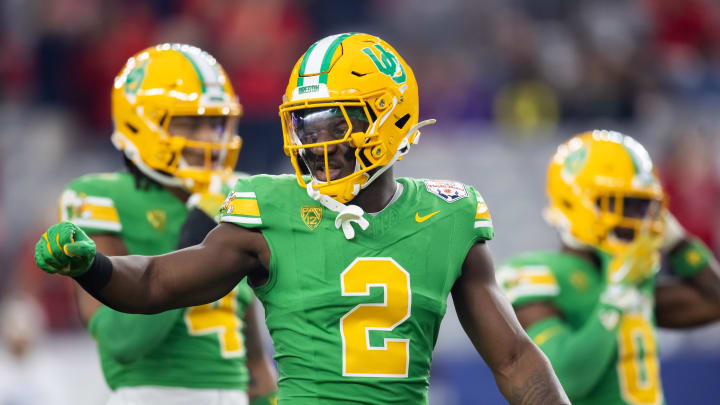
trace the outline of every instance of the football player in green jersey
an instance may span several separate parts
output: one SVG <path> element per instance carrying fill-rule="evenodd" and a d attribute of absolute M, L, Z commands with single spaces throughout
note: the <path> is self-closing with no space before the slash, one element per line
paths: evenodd
<path fill-rule="evenodd" d="M 394 178 L 392 167 L 419 138 L 419 127 L 431 122 L 418 122 L 418 90 L 412 70 L 385 40 L 366 34 L 339 34 L 315 42 L 295 65 L 280 109 L 286 150 L 298 175 L 256 176 L 239 180 L 220 211 L 221 223 L 198 245 L 160 256 L 117 256 L 110 258 L 97 252 L 82 231 L 67 221 L 53 226 L 36 247 L 36 262 L 46 271 L 71 276 L 91 294 L 119 311 L 149 313 L 212 301 L 224 296 L 246 277 L 265 308 L 280 373 L 278 397 L 280 404 L 426 404 L 431 356 L 450 292 L 465 332 L 494 373 L 498 387 L 511 404 L 569 404 L 547 360 L 522 329 L 496 283 L 491 258 L 485 242 L 494 236 L 486 202 L 474 188 L 453 181 Z"/>
<path fill-rule="evenodd" d="M 717 262 L 703 243 L 687 234 L 666 209 L 664 195 L 647 151 L 631 137 L 608 131 L 593 131 L 576 136 L 560 146 L 551 160 L 547 177 L 549 205 L 545 212 L 547 220 L 558 229 L 562 242 L 560 251 L 526 253 L 510 260 L 498 269 L 497 278 L 515 308 L 518 318 L 535 342 L 547 355 L 573 404 L 588 405 L 658 405 L 664 403 L 659 371 L 658 352 L 654 326 L 681 328 L 700 325 L 720 319 L 720 273 Z M 674 275 L 655 280 L 662 256 Z"/>
<path fill-rule="evenodd" d="M 60 198 L 60 215 L 63 220 L 70 221 L 89 234 L 99 251 L 109 255 L 162 254 L 177 248 L 181 230 L 188 216 L 188 203 L 205 208 L 219 192 L 224 180 L 239 177 L 232 172 L 240 149 L 240 138 L 233 132 L 242 109 L 223 70 L 210 55 L 195 47 L 178 44 L 165 44 L 146 49 L 131 58 L 116 79 L 112 94 L 112 109 L 115 131 L 111 140 L 123 153 L 129 171 L 85 176 L 72 181 Z M 213 302 L 205 305 L 173 310 L 150 316 L 125 314 L 104 306 L 79 288 L 78 303 L 81 317 L 97 342 L 104 376 L 112 391 L 109 404 L 248 404 L 249 369 L 252 376 L 251 397 L 260 397 L 275 391 L 274 371 L 259 341 L 253 293 L 247 283 L 241 283 Z"/>

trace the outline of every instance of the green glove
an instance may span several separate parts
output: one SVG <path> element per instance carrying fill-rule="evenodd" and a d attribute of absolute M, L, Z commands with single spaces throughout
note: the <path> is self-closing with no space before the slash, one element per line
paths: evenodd
<path fill-rule="evenodd" d="M 76 277 L 81 275 L 88 271 L 94 261 L 96 250 L 95 243 L 79 227 L 69 222 L 65 221 L 52 226 L 42 235 L 35 248 L 35 259 L 37 266 L 48 273 Z"/>

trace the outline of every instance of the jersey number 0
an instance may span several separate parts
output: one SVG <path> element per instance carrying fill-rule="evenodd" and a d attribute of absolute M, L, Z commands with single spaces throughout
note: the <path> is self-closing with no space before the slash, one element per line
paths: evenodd
<path fill-rule="evenodd" d="M 372 346 L 370 342 L 370 331 L 391 331 L 409 318 L 411 305 L 410 276 L 393 258 L 380 258 L 365 257 L 355 259 L 341 274 L 341 296 L 370 296 L 370 287 L 381 287 L 384 291 L 382 303 L 359 304 L 340 319 L 340 330 L 342 338 L 342 358 L 343 376 L 362 377 L 407 377 L 409 365 L 409 339 L 395 338 L 384 338 L 382 346 Z"/>

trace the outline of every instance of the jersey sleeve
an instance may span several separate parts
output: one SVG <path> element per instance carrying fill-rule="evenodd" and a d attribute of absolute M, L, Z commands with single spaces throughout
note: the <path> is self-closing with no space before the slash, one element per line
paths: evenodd
<path fill-rule="evenodd" d="M 471 192 L 469 194 L 472 199 L 474 195 L 475 212 L 473 224 L 474 233 L 477 240 L 491 240 L 494 236 L 494 230 L 488 206 L 480 193 L 472 187 L 468 186 Z"/>
<path fill-rule="evenodd" d="M 239 178 L 232 191 L 230 191 L 220 210 L 219 217 L 219 221 L 231 223 L 247 228 L 263 228 L 263 223 L 257 197 L 253 185 L 252 178 Z"/>
<path fill-rule="evenodd" d="M 70 221 L 88 233 L 102 233 L 119 234 L 123 230 L 115 203 L 108 193 L 96 184 L 85 181 L 79 180 L 70 184 L 61 195 L 59 201 L 59 219 L 63 221 Z"/>
<path fill-rule="evenodd" d="M 560 286 L 552 270 L 549 266 L 541 264 L 533 264 L 521 263 L 510 261 L 499 268 L 496 273 L 496 278 L 498 283 L 513 306 L 517 306 L 535 302 L 551 301 L 560 294 Z"/>

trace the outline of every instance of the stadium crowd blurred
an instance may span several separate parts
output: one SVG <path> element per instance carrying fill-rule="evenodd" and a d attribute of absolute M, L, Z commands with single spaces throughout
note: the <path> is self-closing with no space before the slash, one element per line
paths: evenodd
<path fill-rule="evenodd" d="M 46 276 L 34 267 L 32 252 L 39 230 L 55 220 L 55 199 L 67 180 L 82 173 L 119 167 L 122 159 L 111 148 L 110 91 L 113 78 L 128 57 L 144 47 L 160 42 L 185 42 L 206 49 L 224 65 L 243 104 L 245 113 L 239 130 L 245 141 L 238 168 L 253 173 L 286 171 L 277 110 L 291 67 L 311 42 L 327 34 L 346 31 L 377 33 L 394 45 L 415 70 L 421 93 L 421 116 L 438 118 L 440 125 L 426 132 L 434 137 L 460 137 L 469 132 L 484 137 L 508 137 L 513 144 L 555 143 L 577 131 L 603 126 L 623 130 L 645 142 L 654 155 L 670 197 L 670 207 L 682 224 L 720 253 L 720 177 L 717 117 L 720 105 L 720 2 L 709 0 L 494 0 L 396 1 L 182 0 L 5 0 L 0 6 L 0 129 L 0 254 L 0 301 L 22 290 L 39 299 L 45 323 L 51 331 L 79 328 L 68 280 Z M 483 130 L 458 131 L 469 127 Z"/>

